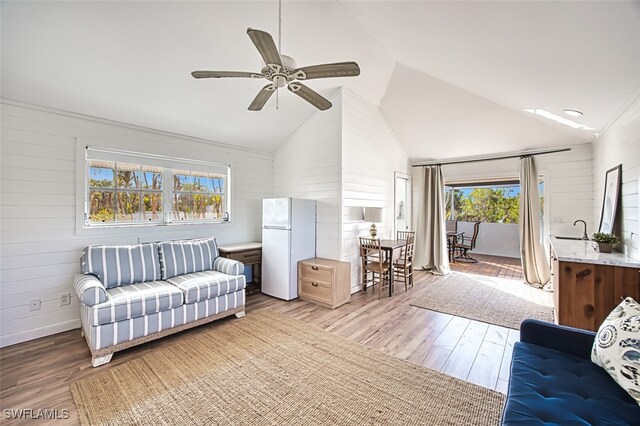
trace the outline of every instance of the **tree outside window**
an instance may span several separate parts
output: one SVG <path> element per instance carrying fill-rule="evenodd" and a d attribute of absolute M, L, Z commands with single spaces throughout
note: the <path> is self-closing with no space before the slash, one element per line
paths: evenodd
<path fill-rule="evenodd" d="M 496 223 L 518 223 L 520 184 L 490 185 L 478 185 L 456 186 L 457 187 L 445 186 L 446 219 L 471 222 Z M 544 209 L 544 196 L 541 195 L 541 219 Z M 540 194 L 544 193 L 544 184 L 540 182 Z"/>

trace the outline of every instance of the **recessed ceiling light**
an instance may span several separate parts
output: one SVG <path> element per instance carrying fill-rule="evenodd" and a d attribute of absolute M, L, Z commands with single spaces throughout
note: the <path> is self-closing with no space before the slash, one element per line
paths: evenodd
<path fill-rule="evenodd" d="M 562 112 L 565 112 L 563 113 L 569 116 L 576 117 L 584 116 L 583 115 L 583 113 L 581 111 L 572 109 L 566 109 Z"/>
<path fill-rule="evenodd" d="M 554 121 L 561 124 L 571 127 L 575 129 L 592 130 L 596 130 L 589 127 L 558 115 L 547 111 L 542 109 L 524 109 L 524 111 L 538 115 Z"/>

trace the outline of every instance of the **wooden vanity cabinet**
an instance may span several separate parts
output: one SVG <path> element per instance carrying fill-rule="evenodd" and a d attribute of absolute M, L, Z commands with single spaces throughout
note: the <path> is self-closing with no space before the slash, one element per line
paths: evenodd
<path fill-rule="evenodd" d="M 640 269 L 628 267 L 561 261 L 552 250 L 551 255 L 552 283 L 554 291 L 555 319 L 558 324 L 596 331 L 607 316 L 624 298 L 631 297 L 640 301 Z"/>

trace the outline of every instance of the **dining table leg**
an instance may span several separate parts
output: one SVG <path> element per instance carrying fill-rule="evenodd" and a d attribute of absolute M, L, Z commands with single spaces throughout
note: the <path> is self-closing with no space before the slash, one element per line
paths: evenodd
<path fill-rule="evenodd" d="M 387 251 L 387 255 L 389 260 L 389 297 L 392 297 L 394 284 L 394 276 L 393 255 L 393 249 Z"/>

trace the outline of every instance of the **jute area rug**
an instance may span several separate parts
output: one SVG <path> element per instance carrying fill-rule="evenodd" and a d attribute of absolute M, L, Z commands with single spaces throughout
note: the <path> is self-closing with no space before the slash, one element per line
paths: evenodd
<path fill-rule="evenodd" d="M 496 392 L 392 357 L 278 314 L 265 312 L 249 314 L 244 319 L 228 321 L 134 360 L 75 382 L 70 386 L 82 424 L 137 425 L 358 425 L 498 425 L 505 396 Z"/>
<path fill-rule="evenodd" d="M 426 290 L 418 297 L 409 303 L 414 306 L 514 329 L 519 329 L 521 322 L 525 319 L 530 318 L 553 322 L 553 297 L 551 293 L 529 286 L 520 281 L 514 280 L 459 273 L 455 272 L 445 276 L 438 276 L 425 282 Z"/>

